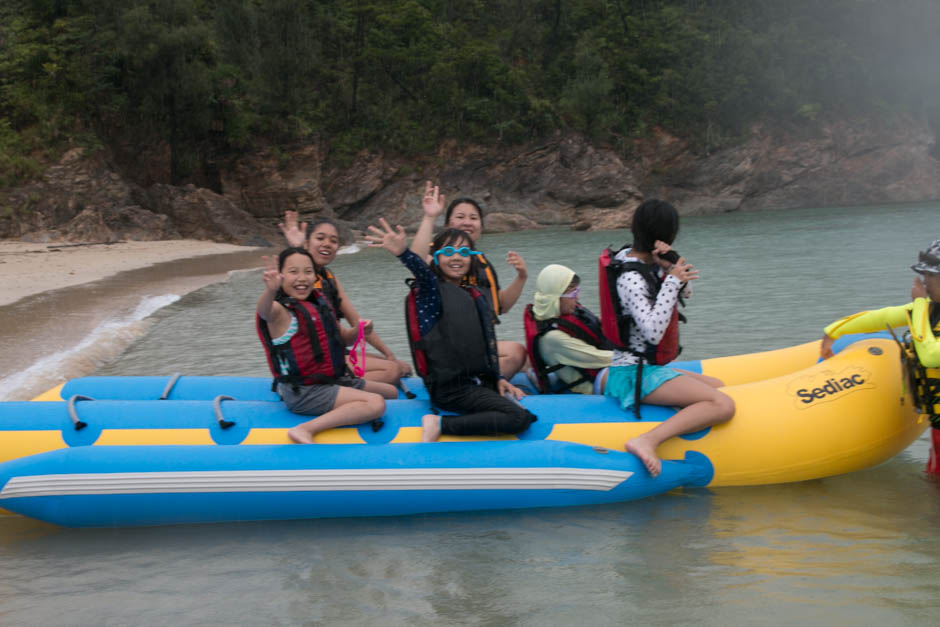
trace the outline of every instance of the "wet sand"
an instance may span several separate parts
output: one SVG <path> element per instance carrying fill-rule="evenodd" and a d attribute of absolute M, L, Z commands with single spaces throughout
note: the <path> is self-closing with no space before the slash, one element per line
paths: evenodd
<path fill-rule="evenodd" d="M 146 296 L 182 295 L 206 285 L 226 279 L 231 271 L 262 266 L 261 256 L 271 250 L 187 241 L 183 242 L 130 242 L 123 244 L 46 250 L 44 245 L 25 245 L 19 242 L 0 242 L 0 283 L 3 287 L 0 303 L 0 382 L 12 387 L 11 378 L 43 359 L 74 348 L 104 323 L 133 311 Z M 72 376 L 91 373 L 104 362 L 115 357 L 127 346 L 126 342 L 112 342 L 110 352 L 104 344 L 96 351 L 82 351 L 67 358 L 76 361 L 67 367 Z M 53 372 L 41 372 L 25 382 L 18 381 L 15 389 L 0 389 L 2 400 L 27 400 L 61 381 Z M 142 325 L 128 325 L 122 332 L 130 334 L 142 332 Z"/>

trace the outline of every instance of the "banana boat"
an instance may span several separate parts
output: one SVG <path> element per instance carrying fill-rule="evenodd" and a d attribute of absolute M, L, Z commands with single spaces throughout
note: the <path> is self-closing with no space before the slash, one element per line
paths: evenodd
<path fill-rule="evenodd" d="M 338 516 L 371 516 L 423 512 L 557 506 L 634 500 L 680 487 L 756 485 L 807 480 L 855 471 L 886 461 L 911 444 L 925 430 L 927 423 L 915 412 L 906 388 L 896 342 L 876 334 L 842 338 L 833 359 L 818 362 L 818 341 L 774 351 L 674 364 L 722 379 L 737 408 L 730 422 L 667 441 L 657 451 L 665 461 L 661 476 L 652 479 L 633 456 L 623 452 L 623 443 L 673 415 L 672 408 L 642 406 L 639 419 L 606 397 L 575 395 L 531 395 L 521 402 L 540 419 L 519 436 L 444 438 L 438 443 L 420 444 L 420 417 L 430 409 L 420 380 L 407 382 L 414 399 L 389 400 L 380 430 L 366 424 L 318 433 L 315 445 L 288 445 L 286 431 L 298 421 L 271 392 L 269 379 L 243 377 L 91 377 L 73 380 L 39 398 L 48 402 L 0 403 L 0 507 L 59 524 L 73 526 L 127 525 Z"/>

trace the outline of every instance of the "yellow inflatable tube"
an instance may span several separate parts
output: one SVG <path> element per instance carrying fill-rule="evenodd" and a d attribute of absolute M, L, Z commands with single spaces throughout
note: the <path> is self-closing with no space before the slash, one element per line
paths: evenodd
<path fill-rule="evenodd" d="M 819 360 L 820 343 L 819 340 L 790 347 L 761 352 L 700 360 L 702 373 L 719 379 L 729 386 L 768 380 L 802 370 L 815 364 Z"/>
<path fill-rule="evenodd" d="M 875 339 L 855 343 L 827 361 L 777 377 L 722 388 L 735 401 L 736 413 L 731 421 L 713 428 L 698 440 L 674 438 L 664 443 L 657 452 L 665 459 L 681 459 L 688 450 L 705 454 L 714 464 L 715 474 L 710 486 L 756 485 L 806 480 L 856 471 L 884 462 L 906 448 L 924 431 L 928 423 L 913 410 L 911 399 L 902 385 L 903 375 L 897 345 L 891 340 Z M 625 440 L 651 429 L 659 423 L 642 421 L 632 423 L 581 425 L 557 425 L 549 437 L 617 448 L 623 447 Z M 715 360 L 731 374 L 746 379 L 751 368 L 762 364 L 758 354 Z M 714 376 L 719 369 L 709 369 L 703 361 L 703 371 Z M 737 359 L 740 369 L 733 371 Z"/>

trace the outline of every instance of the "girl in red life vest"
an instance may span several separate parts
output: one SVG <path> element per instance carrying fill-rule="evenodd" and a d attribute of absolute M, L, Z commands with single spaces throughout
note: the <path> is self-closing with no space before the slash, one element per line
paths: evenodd
<path fill-rule="evenodd" d="M 262 276 L 266 287 L 257 304 L 258 328 L 279 393 L 291 412 L 318 417 L 289 429 L 288 436 L 296 443 L 313 443 L 315 434 L 330 428 L 367 422 L 381 417 L 385 410 L 385 398 L 397 398 L 397 390 L 388 384 L 351 377 L 345 362 L 345 346 L 355 340 L 358 329 L 344 329 L 337 323 L 330 303 L 314 286 L 317 277 L 313 258 L 308 251 L 300 248 L 287 248 L 277 258 L 265 257 L 266 267 Z M 371 323 L 367 323 L 365 333 L 371 333 Z"/>
<path fill-rule="evenodd" d="M 287 241 L 289 246 L 306 248 L 312 255 L 316 264 L 317 274 L 317 288 L 329 298 L 338 318 L 344 318 L 351 327 L 356 328 L 361 317 L 346 294 L 340 280 L 327 267 L 336 257 L 340 244 L 339 230 L 332 221 L 322 218 L 310 223 L 299 223 L 297 211 L 285 211 L 285 221 L 279 225 Z M 368 343 L 380 353 L 369 352 L 366 357 L 364 378 L 398 386 L 401 378 L 411 373 L 411 366 L 406 362 L 398 359 L 390 348 L 373 332 L 366 338 Z"/>
<path fill-rule="evenodd" d="M 505 261 L 517 271 L 514 280 L 505 288 L 501 289 L 495 268 L 481 251 L 476 257 L 473 269 L 463 280 L 465 284 L 475 286 L 488 300 L 493 308 L 495 322 L 499 324 L 499 316 L 509 311 L 519 299 L 528 277 L 527 267 L 522 256 L 514 251 L 508 251 Z M 471 198 L 457 198 L 447 205 L 444 227 L 461 230 L 469 236 L 472 248 L 477 247 L 482 236 L 483 212 L 479 204 Z M 415 247 L 415 242 L 430 242 L 436 220 L 444 211 L 444 195 L 439 194 L 439 188 L 427 180 L 422 203 L 424 214 L 410 249 L 428 261 L 426 248 L 420 250 Z M 524 366 L 527 356 L 525 346 L 518 342 L 501 340 L 497 342 L 501 374 L 510 379 Z"/>
<path fill-rule="evenodd" d="M 366 236 L 373 246 L 381 246 L 396 255 L 414 274 L 415 280 L 407 302 L 409 337 L 415 359 L 415 367 L 424 380 L 434 407 L 460 414 L 445 416 L 429 414 L 422 417 L 422 442 L 433 442 L 442 435 L 486 435 L 521 433 L 537 418 L 504 394 L 520 399 L 524 394 L 499 374 L 495 335 L 490 304 L 475 287 L 464 285 L 462 280 L 472 271 L 477 251 L 471 250 L 472 242 L 465 232 L 455 229 L 445 229 L 430 246 L 432 260 L 430 268 L 422 258 L 407 247 L 406 235 L 401 225 L 394 231 L 383 218 L 380 228 L 370 226 L 371 235 Z M 421 250 L 429 250 L 428 240 L 418 241 Z"/>
<path fill-rule="evenodd" d="M 653 477 L 659 474 L 661 466 L 656 450 L 659 445 L 671 437 L 700 430 L 729 420 L 734 412 L 734 401 L 716 388 L 722 383 L 715 379 L 651 363 L 648 356 L 654 353 L 673 317 L 679 294 L 687 283 L 698 278 L 698 271 L 682 257 L 673 264 L 665 259 L 678 232 L 680 218 L 672 204 L 659 200 L 648 200 L 641 204 L 634 214 L 631 228 L 634 239 L 632 248 L 621 250 L 615 259 L 628 263 L 638 262 L 646 272 L 628 270 L 621 273 L 615 282 L 621 313 L 631 319 L 626 345 L 614 350 L 603 393 L 619 400 L 622 408 L 628 411 L 638 395 L 644 403 L 680 407 L 680 411 L 651 430 L 627 442 L 624 448 L 639 457 Z M 644 275 L 666 273 L 655 293 Z"/>

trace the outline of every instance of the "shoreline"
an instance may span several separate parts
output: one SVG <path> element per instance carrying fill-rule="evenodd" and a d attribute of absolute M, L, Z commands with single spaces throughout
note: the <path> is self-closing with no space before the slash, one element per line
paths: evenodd
<path fill-rule="evenodd" d="M 170 304 L 187 293 L 227 279 L 231 272 L 260 267 L 262 255 L 274 250 L 192 240 L 175 240 L 152 242 L 124 242 L 116 244 L 97 244 L 49 249 L 46 245 L 0 240 L 0 345 L 5 346 L 0 364 L 0 400 L 28 400 L 69 378 L 91 374 L 99 367 L 116 357 L 150 327 L 146 319 L 152 312 L 139 312 L 141 305 L 148 299 L 157 300 L 156 309 Z M 107 335 L 100 334 L 104 324 L 111 327 Z"/>

